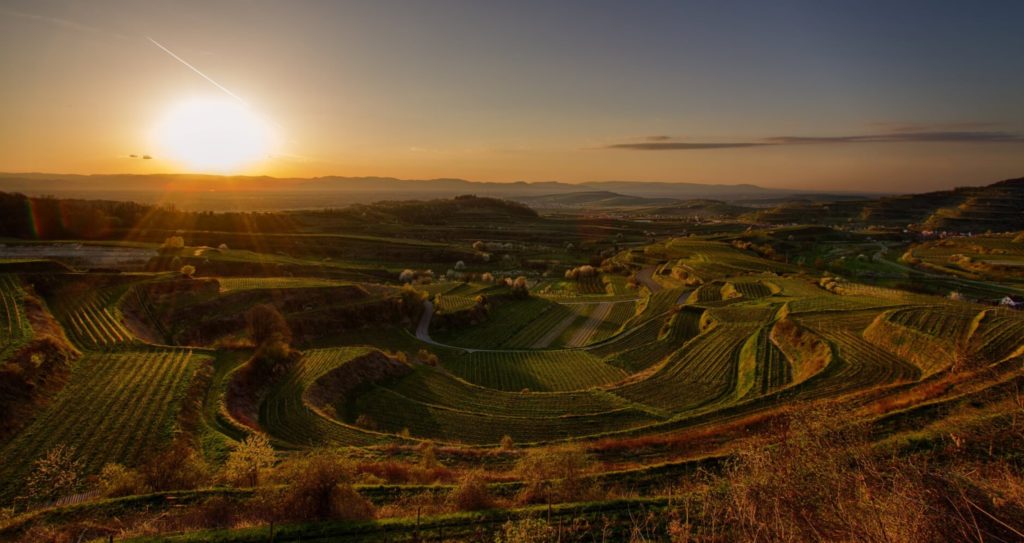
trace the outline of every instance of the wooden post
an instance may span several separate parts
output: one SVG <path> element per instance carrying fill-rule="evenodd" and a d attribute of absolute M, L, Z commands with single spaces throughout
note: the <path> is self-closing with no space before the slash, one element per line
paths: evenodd
<path fill-rule="evenodd" d="M 421 506 L 417 506 L 416 523 L 415 525 L 414 540 L 416 543 L 420 543 L 420 520 Z"/>

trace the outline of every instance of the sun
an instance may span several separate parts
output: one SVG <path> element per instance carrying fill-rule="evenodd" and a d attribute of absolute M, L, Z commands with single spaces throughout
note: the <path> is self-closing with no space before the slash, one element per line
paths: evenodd
<path fill-rule="evenodd" d="M 272 150 L 274 143 L 274 133 L 269 123 L 241 102 L 227 98 L 194 98 L 176 104 L 167 111 L 157 124 L 154 131 L 155 140 L 162 156 L 195 171 L 229 173 L 237 171 L 265 159 Z"/>

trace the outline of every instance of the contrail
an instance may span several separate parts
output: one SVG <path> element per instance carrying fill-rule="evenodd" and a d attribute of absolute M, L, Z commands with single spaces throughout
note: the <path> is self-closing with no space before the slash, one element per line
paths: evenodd
<path fill-rule="evenodd" d="M 148 40 L 175 59 L 205 79 L 210 83 L 230 96 L 238 101 L 243 105 L 247 105 L 244 100 L 202 72 L 197 68 L 180 57 L 166 47 L 150 37 L 146 36 L 147 40 Z"/>

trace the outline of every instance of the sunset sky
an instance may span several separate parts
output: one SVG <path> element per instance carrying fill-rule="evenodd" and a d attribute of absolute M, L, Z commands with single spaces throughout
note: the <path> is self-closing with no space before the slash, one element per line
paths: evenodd
<path fill-rule="evenodd" d="M 0 0 L 0 171 L 82 173 L 215 172 L 281 176 L 374 175 L 413 178 L 455 177 L 492 181 L 560 181 L 625 180 L 752 183 L 771 187 L 911 191 L 990 182 L 1024 173 L 1024 2 L 857 1 L 644 2 L 560 1 L 430 1 L 300 2 L 243 0 L 180 2 Z M 194 132 L 213 123 L 217 138 L 205 140 Z"/>

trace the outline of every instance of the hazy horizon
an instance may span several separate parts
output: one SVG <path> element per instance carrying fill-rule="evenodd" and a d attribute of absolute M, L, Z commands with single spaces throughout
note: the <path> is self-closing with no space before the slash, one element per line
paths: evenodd
<path fill-rule="evenodd" d="M 498 2 L 370 3 L 182 2 L 166 4 L 8 0 L 0 4 L 0 67 L 11 82 L 0 90 L 0 171 L 90 174 L 215 173 L 281 177 L 374 176 L 407 179 L 455 178 L 493 182 L 584 182 L 618 180 L 754 185 L 799 190 L 893 192 L 920 192 L 1018 177 L 1024 169 L 1024 38 L 1015 26 L 1024 16 L 1024 4 L 1003 1 L 969 5 L 951 2 L 774 3 L 604 2 Z"/>

